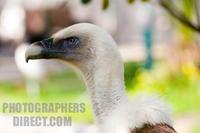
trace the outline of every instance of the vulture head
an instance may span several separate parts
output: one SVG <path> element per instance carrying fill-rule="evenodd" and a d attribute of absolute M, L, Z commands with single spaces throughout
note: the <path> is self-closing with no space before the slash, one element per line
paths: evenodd
<path fill-rule="evenodd" d="M 118 51 L 115 43 L 111 36 L 107 33 L 98 27 L 92 24 L 84 23 L 79 23 L 81 24 L 76 24 L 64 29 L 59 31 L 51 36 L 51 37 L 41 41 L 33 43 L 27 50 L 25 55 L 27 63 L 29 59 L 60 59 L 65 61 L 85 71 L 85 69 L 87 70 L 91 70 L 91 68 L 104 64 L 110 63 L 114 63 L 117 65 L 121 65 L 122 67 L 122 62 Z"/>

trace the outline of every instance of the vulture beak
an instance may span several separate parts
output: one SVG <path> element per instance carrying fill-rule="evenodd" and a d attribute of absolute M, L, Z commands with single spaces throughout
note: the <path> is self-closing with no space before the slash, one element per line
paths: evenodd
<path fill-rule="evenodd" d="M 45 39 L 41 41 L 37 42 L 34 43 L 27 47 L 25 54 L 25 58 L 27 63 L 31 58 L 32 60 L 37 59 L 44 59 L 57 58 L 66 51 L 62 51 L 59 49 L 54 47 L 53 44 L 53 38 L 48 38 L 50 39 Z"/>

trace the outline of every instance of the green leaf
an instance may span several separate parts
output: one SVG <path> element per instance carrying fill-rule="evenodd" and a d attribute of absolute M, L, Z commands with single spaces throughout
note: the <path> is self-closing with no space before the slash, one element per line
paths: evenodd
<path fill-rule="evenodd" d="M 82 5 L 83 4 L 87 4 L 91 2 L 91 0 L 81 0 Z"/>
<path fill-rule="evenodd" d="M 109 0 L 103 0 L 102 3 L 103 1 L 102 5 L 102 9 L 105 10 L 109 7 Z"/>
<path fill-rule="evenodd" d="M 149 2 L 151 0 L 142 0 L 142 2 Z"/>
<path fill-rule="evenodd" d="M 193 0 L 182 0 L 180 4 L 182 4 L 183 11 L 184 13 L 188 18 L 192 19 L 192 18 L 195 13 L 194 14 L 195 5 L 195 1 Z"/>
<path fill-rule="evenodd" d="M 128 3 L 131 4 L 135 2 L 135 0 L 127 0 Z"/>

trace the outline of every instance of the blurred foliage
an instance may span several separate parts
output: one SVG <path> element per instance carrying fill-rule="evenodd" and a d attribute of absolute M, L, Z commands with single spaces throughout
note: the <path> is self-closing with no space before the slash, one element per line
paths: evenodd
<path fill-rule="evenodd" d="M 200 33 L 200 22 L 198 22 L 200 19 L 200 8 L 196 5 L 200 3 L 199 2 L 198 0 L 174 0 L 159 0 L 161 6 L 172 16 L 182 24 L 187 27 L 194 32 L 195 30 L 198 33 Z"/>
<path fill-rule="evenodd" d="M 184 15 L 185 15 L 187 19 L 192 20 L 196 19 L 195 18 L 195 5 L 194 7 L 195 3 L 195 0 L 182 0 L 176 3 L 179 5 L 180 5 L 181 10 L 182 10 Z M 193 40 L 195 36 L 194 35 L 193 29 L 192 31 L 191 28 L 185 26 L 178 22 L 177 24 L 176 22 L 176 25 L 178 29 L 182 33 L 183 41 L 189 41 Z"/>
<path fill-rule="evenodd" d="M 102 0 L 102 9 L 105 10 L 109 7 L 109 0 Z"/>
<path fill-rule="evenodd" d="M 137 76 L 140 72 L 142 67 L 142 64 L 140 63 L 133 62 L 129 62 L 125 64 L 125 70 L 124 74 L 125 80 L 126 81 L 125 84 L 127 88 L 127 90 L 130 90 L 132 86 L 135 82 Z"/>
<path fill-rule="evenodd" d="M 127 0 L 128 3 L 131 4 L 135 2 L 135 0 Z"/>
<path fill-rule="evenodd" d="M 151 71 L 141 71 L 134 82 L 135 82 L 133 86 L 132 85 L 132 90 L 128 93 L 132 94 L 144 92 L 151 93 L 159 93 L 167 101 L 172 105 L 175 110 L 176 113 L 181 113 L 191 111 L 199 111 L 200 109 L 200 82 L 199 84 L 200 79 L 199 70 L 194 66 L 189 65 L 185 63 L 182 67 L 182 69 L 174 71 L 170 71 L 170 70 L 166 64 L 167 63 L 157 63 Z"/>
<path fill-rule="evenodd" d="M 108 0 L 102 0 L 102 9 L 105 10 L 109 7 L 110 1 Z M 88 4 L 93 0 L 81 0 L 81 3 L 84 4 Z"/>
<path fill-rule="evenodd" d="M 136 0 L 128 0 L 126 1 L 130 4 L 133 4 Z M 152 0 L 139 0 L 143 2 L 148 2 Z"/>
<path fill-rule="evenodd" d="M 190 19 L 192 19 L 193 18 L 195 14 L 195 9 L 194 11 L 195 7 L 195 0 L 181 0 L 179 4 L 182 5 L 182 9 L 184 13 L 186 16 L 187 17 Z"/>
<path fill-rule="evenodd" d="M 108 9 L 108 8 L 110 4 L 110 0 L 102 0 L 102 9 L 104 10 Z M 82 4 L 88 4 L 93 0 L 80 0 Z M 136 1 L 134 0 L 128 0 L 126 1 L 130 4 L 132 4 Z M 149 0 L 140 0 L 143 2 L 147 2 L 151 0 Z"/>
<path fill-rule="evenodd" d="M 87 4 L 91 2 L 91 0 L 81 0 L 82 5 L 83 4 Z"/>
<path fill-rule="evenodd" d="M 188 34 L 188 32 L 187 30 L 189 29 L 193 31 L 200 32 L 200 23 L 199 21 L 197 25 L 195 21 L 192 20 L 195 20 L 200 21 L 200 10 L 198 6 L 195 6 L 196 3 L 197 5 L 197 0 L 158 0 L 158 1 L 163 8 L 172 16 L 176 18 L 180 23 L 189 28 L 187 29 L 182 30 L 187 33 L 185 34 Z M 102 9 L 104 10 L 108 9 L 108 8 L 110 4 L 110 0 L 102 0 Z M 81 3 L 86 4 L 90 3 L 93 0 L 81 0 Z M 135 3 L 136 0 L 126 0 L 128 4 L 132 4 Z M 139 1 L 145 2 L 149 2 L 152 0 L 141 0 Z"/>
<path fill-rule="evenodd" d="M 143 2 L 149 2 L 151 0 L 140 0 Z"/>
<path fill-rule="evenodd" d="M 193 126 L 191 133 L 199 133 L 200 129 L 199 123 L 198 126 L 197 124 L 194 128 Z"/>

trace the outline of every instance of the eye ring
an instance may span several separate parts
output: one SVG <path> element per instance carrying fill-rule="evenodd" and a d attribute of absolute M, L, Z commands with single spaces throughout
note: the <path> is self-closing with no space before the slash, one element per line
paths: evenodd
<path fill-rule="evenodd" d="M 72 49 L 79 47 L 80 41 L 78 37 L 69 37 L 65 39 L 64 40 L 64 45 L 69 48 Z"/>

